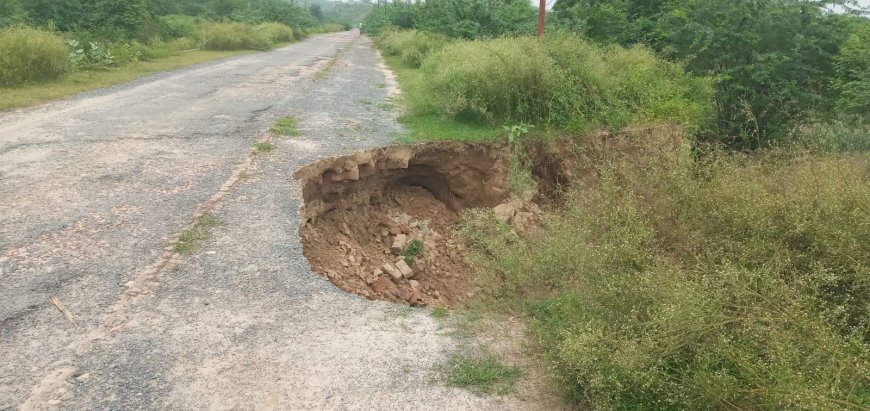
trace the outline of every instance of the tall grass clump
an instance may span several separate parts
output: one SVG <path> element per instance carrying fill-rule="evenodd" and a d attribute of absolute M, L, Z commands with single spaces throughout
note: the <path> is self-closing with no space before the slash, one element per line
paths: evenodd
<path fill-rule="evenodd" d="M 15 26 L 0 29 L 0 85 L 10 86 L 29 82 L 54 78 L 68 70 L 69 66 L 68 48 L 64 38 L 53 32 L 22 26 Z"/>
<path fill-rule="evenodd" d="M 264 23 L 254 27 L 256 31 L 266 36 L 271 43 L 289 42 L 297 40 L 295 36 L 292 28 L 280 23 Z"/>
<path fill-rule="evenodd" d="M 444 47 L 449 41 L 447 37 L 443 35 L 421 31 L 413 30 L 400 30 L 393 29 L 383 31 L 377 38 L 377 43 L 380 49 L 389 55 L 399 56 L 404 64 L 410 67 L 420 67 L 423 61 L 427 55 Z"/>
<path fill-rule="evenodd" d="M 270 48 L 272 44 L 268 33 L 259 33 L 251 26 L 243 23 L 233 22 L 210 22 L 204 24 L 202 33 L 203 45 L 203 49 L 224 51 L 254 49 L 255 50 L 264 50 Z"/>
<path fill-rule="evenodd" d="M 631 123 L 673 123 L 692 131 L 705 123 L 710 114 L 712 89 L 709 81 L 686 74 L 680 66 L 659 59 L 649 50 L 639 47 L 627 49 L 617 46 L 596 46 L 574 35 L 552 35 L 542 43 L 530 38 L 498 39 L 451 43 L 423 60 L 422 69 L 429 80 L 426 92 L 433 94 L 437 113 L 449 118 L 470 118 L 495 124 L 513 122 L 523 122 L 580 132 L 601 127 L 617 129 Z"/>
<path fill-rule="evenodd" d="M 492 217 L 480 215 L 467 219 L 465 231 L 480 254 L 481 275 L 495 299 L 514 301 L 530 315 L 532 327 L 571 400 L 590 409 L 789 409 L 822 410 L 866 409 L 870 401 L 870 155 L 813 155 L 791 152 L 773 152 L 748 155 L 713 153 L 696 163 L 665 152 L 643 161 L 629 161 L 590 150 L 584 161 L 595 165 L 593 177 L 569 197 L 565 207 L 546 218 L 546 235 L 535 239 L 519 239 Z"/>

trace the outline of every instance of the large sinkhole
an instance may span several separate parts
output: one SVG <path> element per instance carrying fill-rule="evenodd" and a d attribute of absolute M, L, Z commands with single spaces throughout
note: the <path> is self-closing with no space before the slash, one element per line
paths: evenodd
<path fill-rule="evenodd" d="M 344 156 L 325 159 L 302 168 L 294 175 L 301 183 L 303 196 L 301 236 L 305 255 L 313 269 L 342 289 L 368 298 L 427 306 L 448 306 L 458 304 L 469 295 L 468 275 L 471 270 L 463 243 L 454 233 L 453 228 L 463 208 L 496 207 L 509 199 L 508 172 L 511 163 L 507 145 L 454 142 L 438 142 L 413 145 L 396 145 L 362 151 Z M 511 211 L 517 215 L 523 206 L 518 203 Z"/>

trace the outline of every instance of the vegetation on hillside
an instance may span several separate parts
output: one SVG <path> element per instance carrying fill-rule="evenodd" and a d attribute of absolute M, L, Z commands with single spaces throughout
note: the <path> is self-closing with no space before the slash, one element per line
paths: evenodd
<path fill-rule="evenodd" d="M 572 137 L 571 149 L 559 154 L 574 164 L 572 186 L 563 186 L 562 201 L 544 213 L 544 235 L 521 235 L 486 211 L 465 214 L 461 228 L 476 254 L 478 279 L 487 307 L 524 314 L 567 397 L 582 409 L 865 409 L 870 407 L 870 115 L 870 19 L 826 12 L 825 2 L 789 1 L 716 2 L 706 1 L 558 0 L 555 9 L 556 24 L 541 43 L 527 36 L 534 26 L 528 19 L 510 27 L 489 18 L 512 9 L 509 1 L 469 2 L 488 5 L 487 12 L 460 19 L 445 17 L 475 9 L 450 0 L 432 0 L 423 5 L 403 5 L 374 11 L 363 23 L 396 71 L 402 88 L 410 139 L 503 139 L 508 129 L 517 158 L 522 164 L 524 148 L 554 134 Z M 651 134 L 679 125 L 685 139 L 679 150 L 664 149 Z M 616 143 L 606 149 L 596 144 L 596 129 L 606 129 Z"/>
<path fill-rule="evenodd" d="M 866 155 L 822 155 L 798 152 L 778 152 L 743 155 L 718 152 L 693 163 L 684 152 L 658 152 L 642 139 L 628 157 L 587 146 L 578 150 L 592 178 L 567 194 L 567 203 L 546 218 L 546 235 L 536 238 L 517 237 L 510 228 L 486 214 L 467 217 L 464 232 L 472 241 L 479 257 L 479 282 L 496 305 L 525 311 L 542 350 L 551 358 L 557 377 L 571 400 L 589 409 L 789 409 L 824 410 L 860 409 L 870 405 L 870 173 L 870 158 Z"/>
<path fill-rule="evenodd" d="M 176 1 L 154 0 L 73 0 L 60 2 L 44 0 L 0 0 L 0 86 L 12 86 L 50 80 L 66 72 L 86 70 L 100 70 L 126 63 L 162 58 L 193 49 L 216 50 L 267 50 L 279 43 L 301 40 L 311 31 L 333 31 L 350 28 L 349 24 L 330 23 L 320 7 L 316 9 L 320 19 L 311 14 L 312 9 L 280 0 L 188 0 Z"/>

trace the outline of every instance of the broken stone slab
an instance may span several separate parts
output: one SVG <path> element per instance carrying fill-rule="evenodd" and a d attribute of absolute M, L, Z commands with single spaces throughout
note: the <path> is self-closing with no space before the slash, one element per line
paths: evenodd
<path fill-rule="evenodd" d="M 415 280 L 411 280 L 410 279 L 409 284 L 412 290 L 416 291 L 420 291 L 421 287 L 419 282 Z"/>
<path fill-rule="evenodd" d="M 401 280 L 403 277 L 403 273 L 397 266 L 390 263 L 387 263 L 382 266 L 382 270 L 386 273 L 395 281 Z"/>
<path fill-rule="evenodd" d="M 403 234 L 399 234 L 394 237 L 391 247 L 391 252 L 396 255 L 400 255 L 405 248 L 407 241 L 407 235 Z"/>
<path fill-rule="evenodd" d="M 404 278 L 411 278 L 413 275 L 413 271 L 407 263 L 403 260 L 400 260 L 395 263 L 395 266 L 399 271 Z"/>

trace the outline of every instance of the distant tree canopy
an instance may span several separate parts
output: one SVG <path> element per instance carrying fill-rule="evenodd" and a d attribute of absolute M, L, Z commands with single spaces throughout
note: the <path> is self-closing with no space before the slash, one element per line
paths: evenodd
<path fill-rule="evenodd" d="M 37 26 L 51 26 L 62 31 L 83 31 L 106 37 L 147 38 L 156 32 L 160 23 L 158 17 L 177 14 L 201 17 L 212 20 L 229 20 L 255 24 L 265 22 L 277 22 L 292 26 L 311 26 L 319 23 L 308 10 L 296 3 L 283 0 L 62 0 L 0 0 L 0 26 L 22 23 L 27 23 Z"/>
<path fill-rule="evenodd" d="M 741 145 L 760 146 L 786 137 L 796 128 L 810 121 L 822 121 L 846 113 L 866 118 L 870 113 L 870 78 L 868 74 L 870 55 L 870 19 L 831 13 L 826 6 L 851 2 L 807 0 L 760 0 L 738 1 L 698 0 L 556 0 L 554 10 L 560 25 L 602 43 L 647 44 L 667 58 L 683 62 L 688 70 L 698 75 L 711 76 L 718 80 L 715 104 L 718 116 L 711 133 Z"/>
<path fill-rule="evenodd" d="M 392 26 L 403 28 L 414 28 L 447 35 L 453 37 L 470 39 L 534 33 L 535 10 L 528 0 L 429 0 L 422 3 L 385 3 L 373 10 L 363 23 L 363 30 L 371 34 L 379 32 L 383 27 Z"/>

